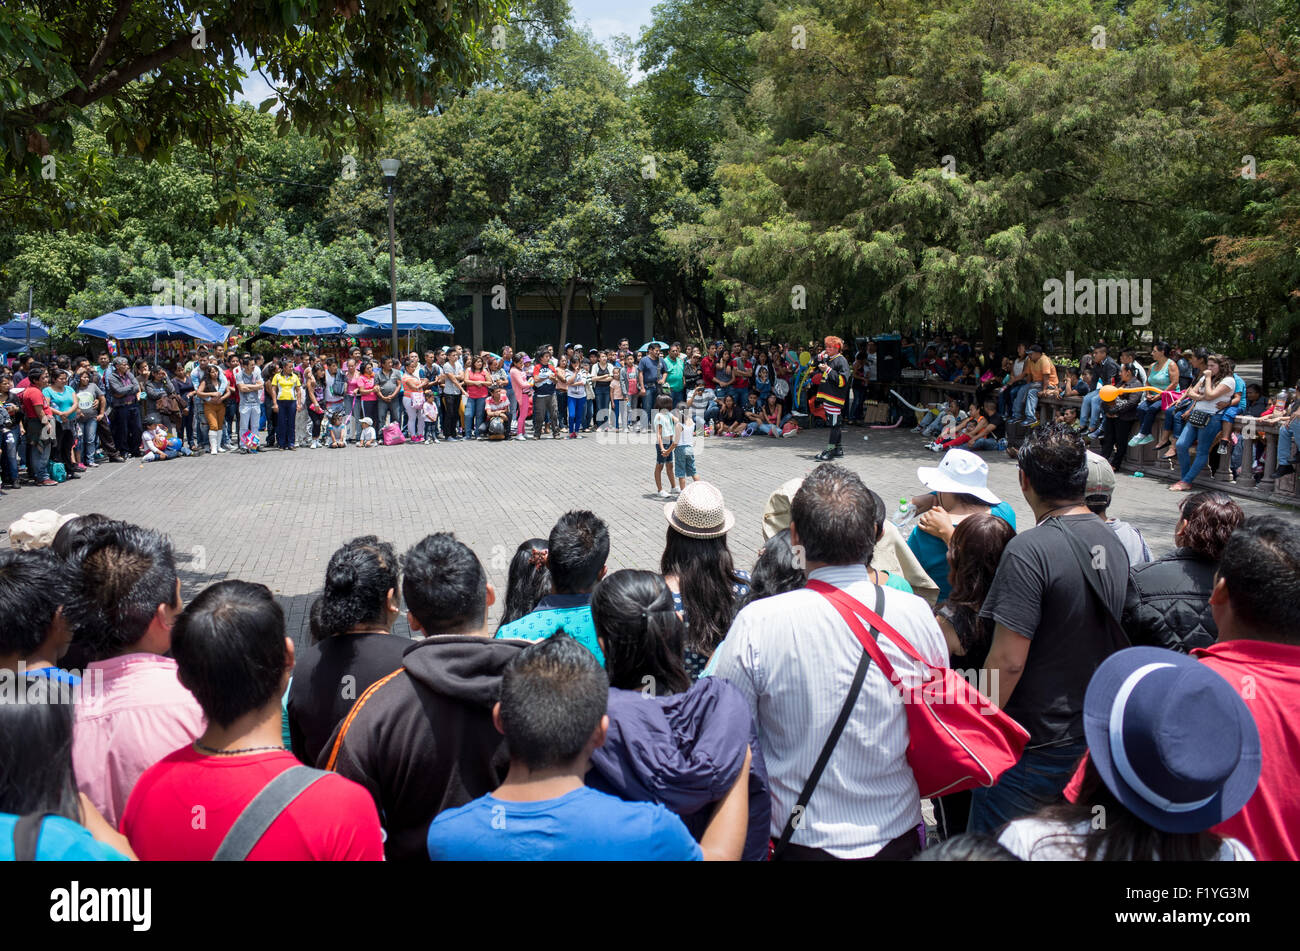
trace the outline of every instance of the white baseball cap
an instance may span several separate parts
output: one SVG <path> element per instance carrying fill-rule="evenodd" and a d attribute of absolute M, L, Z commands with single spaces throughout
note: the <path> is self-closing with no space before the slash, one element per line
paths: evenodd
<path fill-rule="evenodd" d="M 920 482 L 933 491 L 972 495 L 992 505 L 998 505 L 1001 500 L 987 488 L 988 466 L 984 459 L 972 452 L 962 449 L 950 449 L 937 467 L 918 467 L 917 474 Z"/>

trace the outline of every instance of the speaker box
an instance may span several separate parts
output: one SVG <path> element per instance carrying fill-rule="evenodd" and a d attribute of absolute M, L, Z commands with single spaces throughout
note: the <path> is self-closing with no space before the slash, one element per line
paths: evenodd
<path fill-rule="evenodd" d="M 886 340 L 876 340 L 877 374 L 875 382 L 892 383 L 900 379 L 902 365 L 901 344 L 899 340 Z"/>

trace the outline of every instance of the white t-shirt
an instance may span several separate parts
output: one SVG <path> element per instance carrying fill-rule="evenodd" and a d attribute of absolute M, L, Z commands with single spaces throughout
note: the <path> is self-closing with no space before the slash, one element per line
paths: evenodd
<path fill-rule="evenodd" d="M 377 440 L 377 434 L 375 428 L 372 426 L 367 426 L 361 432 L 360 437 L 361 441 L 373 441 Z"/>
<path fill-rule="evenodd" d="M 716 401 L 714 389 L 702 387 L 697 387 L 694 392 L 692 400 L 692 406 L 698 410 L 706 410 L 711 403 Z"/>
<path fill-rule="evenodd" d="M 1080 861 L 1083 856 L 1081 846 L 1090 826 L 1086 822 L 1076 825 L 1073 830 L 1061 823 L 1030 818 L 1011 821 L 999 837 L 998 842 L 1023 860 Z M 1254 861 L 1254 856 L 1244 844 L 1234 838 L 1224 838 L 1215 861 Z"/>
<path fill-rule="evenodd" d="M 695 428 L 694 420 L 688 416 L 684 420 L 677 423 L 677 437 L 676 442 L 681 447 L 692 447 Z"/>

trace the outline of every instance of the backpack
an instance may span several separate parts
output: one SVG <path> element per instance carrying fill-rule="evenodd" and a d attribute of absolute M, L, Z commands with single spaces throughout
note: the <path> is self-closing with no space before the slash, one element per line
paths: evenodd
<path fill-rule="evenodd" d="M 341 369 L 340 372 L 335 374 L 329 390 L 333 396 L 342 397 L 346 395 L 346 391 L 347 381 Z"/>
<path fill-rule="evenodd" d="M 489 421 L 488 428 L 488 436 L 489 440 L 501 440 L 505 439 L 505 425 L 504 420 L 500 417 L 494 417 Z"/>
<path fill-rule="evenodd" d="M 49 472 L 50 478 L 59 483 L 63 483 L 67 478 L 67 473 L 64 464 L 60 462 L 54 462 L 49 464 Z"/>

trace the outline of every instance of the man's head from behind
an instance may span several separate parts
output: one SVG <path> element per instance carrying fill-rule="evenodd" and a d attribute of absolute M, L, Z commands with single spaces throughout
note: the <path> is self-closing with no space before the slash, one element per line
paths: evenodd
<path fill-rule="evenodd" d="M 130 652 L 164 653 L 170 648 L 171 625 L 181 608 L 178 580 L 171 543 L 160 533 L 121 521 L 112 521 L 95 526 L 87 531 L 71 563 L 77 590 L 68 613 L 74 625 L 76 642 L 84 644 L 96 660 Z"/>
<path fill-rule="evenodd" d="M 608 529 L 604 522 L 591 511 L 580 510 L 565 513 L 556 523 L 549 535 L 547 564 L 551 574 L 554 592 L 559 594 L 589 593 L 603 575 L 610 548 Z"/>
<path fill-rule="evenodd" d="M 1221 640 L 1252 639 L 1300 645 L 1300 624 L 1294 607 L 1300 602 L 1300 531 L 1277 516 L 1265 515 L 1248 519 L 1232 535 L 1224 546 L 1210 603 Z"/>
<path fill-rule="evenodd" d="M 561 632 L 522 650 L 507 667 L 502 680 L 500 700 L 494 709 L 494 722 L 506 738 L 512 761 L 534 772 L 569 767 L 585 771 L 585 759 L 603 743 L 608 726 L 606 714 L 609 687 L 607 675 L 595 656 L 585 647 Z"/>
<path fill-rule="evenodd" d="M 1034 429 L 1018 451 L 1021 489 L 1032 505 L 1035 501 L 1078 504 L 1083 499 L 1088 479 L 1087 451 L 1085 442 L 1080 434 L 1058 423 Z"/>
<path fill-rule="evenodd" d="M 871 493 L 857 475 L 848 469 L 828 463 L 819 466 L 805 478 L 791 502 L 791 523 L 792 542 L 803 547 L 806 562 L 810 564 L 847 565 L 867 563 L 875 543 L 875 503 Z"/>
<path fill-rule="evenodd" d="M 51 662 L 65 650 L 70 639 L 70 629 L 63 615 L 64 607 L 71 598 L 73 587 L 67 565 L 49 547 L 28 551 L 0 550 L 0 617 L 5 619 L 0 626 L 0 666 L 8 659 L 25 660 L 37 655 L 46 644 Z"/>
<path fill-rule="evenodd" d="M 209 722 L 226 728 L 245 715 L 278 703 L 286 687 L 293 664 L 293 643 L 285 635 L 283 610 L 266 586 L 232 579 L 209 586 L 178 616 L 172 635 L 172 652 L 177 664 L 179 680 L 195 697 Z"/>
<path fill-rule="evenodd" d="M 410 628 L 426 635 L 479 633 L 484 626 L 488 607 L 495 601 L 495 593 L 476 554 L 450 533 L 429 534 L 402 557 L 402 592 L 408 611 Z"/>

